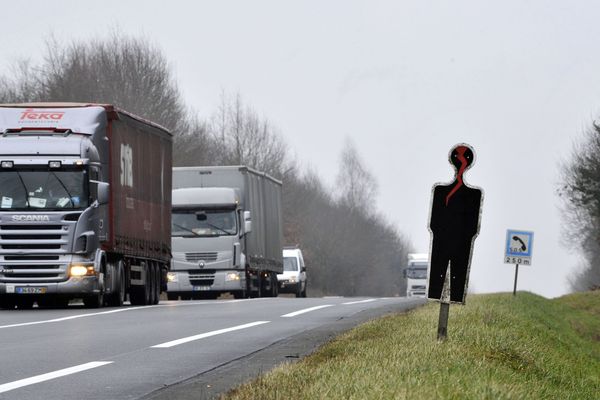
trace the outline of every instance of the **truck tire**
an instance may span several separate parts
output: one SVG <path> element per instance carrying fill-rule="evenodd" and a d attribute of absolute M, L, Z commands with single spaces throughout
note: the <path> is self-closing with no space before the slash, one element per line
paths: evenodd
<path fill-rule="evenodd" d="M 0 295 L 0 309 L 15 309 L 16 305 L 16 300 L 12 297 L 4 295 Z"/>
<path fill-rule="evenodd" d="M 153 293 L 153 300 L 151 304 L 155 305 L 159 303 L 160 299 L 161 285 L 161 273 L 160 266 L 157 262 L 153 262 L 153 274 L 154 278 Z"/>
<path fill-rule="evenodd" d="M 100 281 L 99 288 L 99 293 L 88 296 L 83 298 L 83 303 L 86 308 L 99 308 L 103 306 L 105 301 L 104 290 L 105 283 L 104 282 L 105 272 L 105 268 L 106 267 L 102 266 L 99 281 Z"/>
<path fill-rule="evenodd" d="M 149 282 L 148 281 L 149 287 L 149 292 L 148 305 L 153 305 L 157 299 L 157 281 L 156 283 L 157 277 L 156 270 L 154 262 L 151 261 L 147 263 Z"/>
<path fill-rule="evenodd" d="M 298 282 L 297 285 L 295 296 L 298 298 L 302 297 L 302 287 L 301 282 Z"/>
<path fill-rule="evenodd" d="M 109 306 L 117 307 L 121 307 L 125 300 L 125 278 L 123 262 L 120 259 L 115 266 L 115 279 L 114 290 L 107 302 Z"/>
<path fill-rule="evenodd" d="M 277 274 L 273 272 L 270 272 L 269 280 L 270 284 L 270 290 L 268 293 L 268 297 L 277 297 L 278 295 L 278 283 Z"/>
<path fill-rule="evenodd" d="M 129 294 L 131 304 L 140 306 L 143 305 L 149 305 L 150 303 L 151 280 L 152 280 L 150 271 L 148 263 L 145 263 L 144 284 L 142 285 L 132 285 L 130 288 L 130 296 Z"/>
<path fill-rule="evenodd" d="M 171 293 L 167 292 L 167 299 L 170 300 L 178 300 L 179 298 L 179 294 L 177 293 Z"/>
<path fill-rule="evenodd" d="M 34 303 L 34 299 L 32 298 L 27 297 L 23 297 L 21 298 L 17 298 L 16 301 L 16 307 L 20 309 L 30 309 L 32 308 Z"/>

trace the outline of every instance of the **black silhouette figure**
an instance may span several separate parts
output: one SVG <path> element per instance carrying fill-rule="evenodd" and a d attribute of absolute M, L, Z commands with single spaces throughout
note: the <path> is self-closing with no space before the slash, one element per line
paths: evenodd
<path fill-rule="evenodd" d="M 459 144 L 454 147 L 450 153 L 449 160 L 456 170 L 455 180 L 450 184 L 438 184 L 434 186 L 431 214 L 429 226 L 432 234 L 431 261 L 428 290 L 428 298 L 435 299 L 441 298 L 447 268 L 450 263 L 450 302 L 464 304 L 473 243 L 479 231 L 479 222 L 482 199 L 482 190 L 467 185 L 463 179 L 464 172 L 472 165 L 474 158 L 474 151 L 468 144 Z"/>

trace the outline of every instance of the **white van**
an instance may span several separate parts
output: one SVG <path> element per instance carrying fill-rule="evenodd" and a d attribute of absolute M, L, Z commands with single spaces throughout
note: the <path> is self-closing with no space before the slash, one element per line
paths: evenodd
<path fill-rule="evenodd" d="M 294 247 L 292 248 L 284 248 L 283 253 L 283 260 L 284 270 L 283 274 L 278 274 L 279 292 L 282 293 L 294 293 L 298 297 L 306 297 L 306 289 L 307 283 L 306 268 L 301 250 L 298 248 Z"/>

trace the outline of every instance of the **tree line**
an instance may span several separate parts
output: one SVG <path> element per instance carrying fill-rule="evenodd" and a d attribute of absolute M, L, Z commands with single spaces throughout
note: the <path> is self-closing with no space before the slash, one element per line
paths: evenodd
<path fill-rule="evenodd" d="M 174 166 L 245 165 L 257 169 L 283 181 L 284 240 L 286 244 L 301 246 L 307 263 L 309 292 L 315 295 L 371 295 L 392 296 L 405 293 L 405 283 L 401 273 L 410 247 L 409 241 L 376 209 L 377 182 L 362 161 L 352 141 L 346 141 L 340 156 L 339 170 L 334 187 L 328 187 L 314 171 L 303 169 L 293 157 L 278 128 L 243 101 L 240 94 L 222 94 L 217 109 L 205 116 L 193 111 L 185 102 L 168 60 L 160 48 L 143 38 L 114 33 L 107 38 L 78 41 L 65 45 L 49 40 L 42 60 L 35 64 L 26 60 L 13 63 L 10 76 L 0 76 L 0 103 L 57 102 L 109 103 L 165 126 L 174 133 Z"/>

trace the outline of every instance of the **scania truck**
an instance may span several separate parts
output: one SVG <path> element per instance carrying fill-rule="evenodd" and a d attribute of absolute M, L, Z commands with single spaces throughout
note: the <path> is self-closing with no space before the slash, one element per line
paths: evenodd
<path fill-rule="evenodd" d="M 86 307 L 121 306 L 128 295 L 131 303 L 137 305 L 157 304 L 161 290 L 166 290 L 166 277 L 171 258 L 170 239 L 172 136 L 165 128 L 110 105 L 65 103 L 0 104 L 0 308 L 31 308 L 36 301 L 39 307 L 66 306 L 71 299 L 81 298 Z"/>
<path fill-rule="evenodd" d="M 216 167 L 178 167 L 173 169 L 172 249 L 173 255 L 171 270 L 168 275 L 168 288 L 167 295 L 169 299 L 207 299 L 214 298 L 227 291 L 237 298 L 247 297 L 278 296 L 277 274 L 283 273 L 282 248 L 282 223 L 281 182 L 265 174 L 244 166 L 220 166 Z"/>
<path fill-rule="evenodd" d="M 408 259 L 407 266 L 404 271 L 404 275 L 406 279 L 406 286 L 407 290 L 406 295 L 408 297 L 426 297 L 427 273 L 428 272 L 429 260 L 428 254 L 416 253 L 408 254 Z"/>

